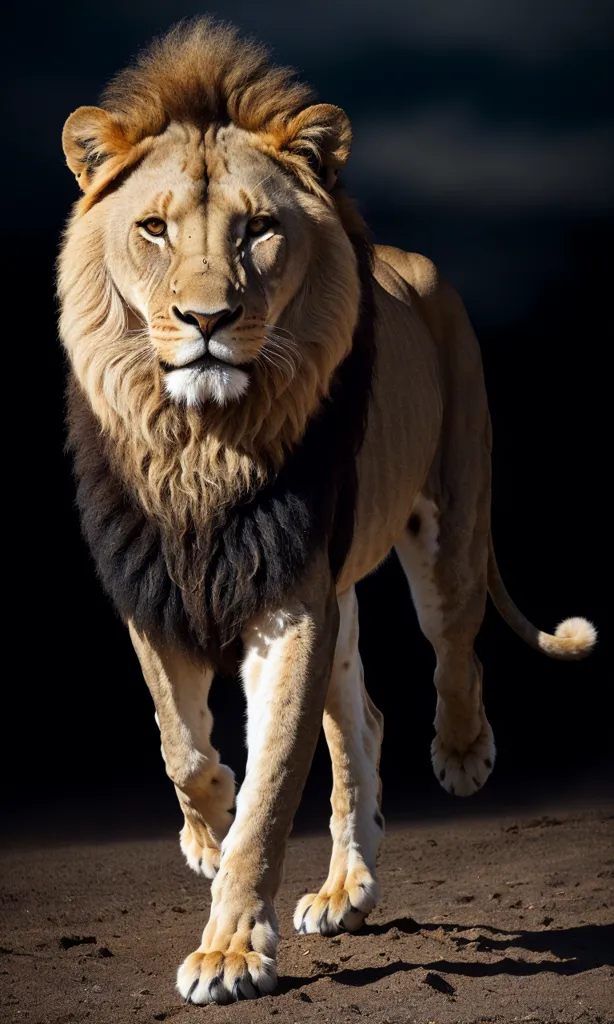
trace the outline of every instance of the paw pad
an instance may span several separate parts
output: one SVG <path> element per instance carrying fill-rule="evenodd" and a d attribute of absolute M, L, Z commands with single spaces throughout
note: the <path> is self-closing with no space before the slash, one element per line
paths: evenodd
<path fill-rule="evenodd" d="M 495 759 L 495 748 L 492 730 L 485 718 L 482 729 L 475 741 L 463 752 L 453 749 L 444 743 L 437 733 L 431 745 L 431 757 L 434 772 L 444 789 L 453 795 L 464 796 L 471 795 L 482 787 L 491 773 Z"/>

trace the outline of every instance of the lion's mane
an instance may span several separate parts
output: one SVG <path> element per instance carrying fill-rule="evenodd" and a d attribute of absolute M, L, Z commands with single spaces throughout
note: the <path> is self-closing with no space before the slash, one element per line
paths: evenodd
<path fill-rule="evenodd" d="M 297 121 L 313 95 L 287 69 L 271 67 L 262 48 L 240 40 L 234 31 L 202 18 L 175 28 L 114 80 L 103 99 L 133 151 L 176 119 L 203 126 L 230 121 L 271 140 L 271 152 L 297 179 L 297 188 L 308 188 L 333 204 L 354 250 L 362 294 L 349 353 L 337 368 L 325 362 L 340 344 L 322 344 L 321 333 L 349 330 L 326 314 L 311 329 L 319 344 L 307 345 L 299 379 L 256 381 L 255 395 L 236 408 L 178 409 L 152 381 L 153 363 L 129 332 L 123 303 L 109 282 L 91 231 L 88 238 L 88 206 L 78 203 L 67 233 L 67 243 L 80 231 L 84 237 L 60 258 L 61 330 L 73 364 L 68 394 L 70 447 L 73 451 L 83 529 L 104 585 L 123 619 L 132 619 L 136 628 L 228 668 L 242 628 L 259 611 L 280 602 L 306 567 L 316 547 L 328 544 L 332 572 L 339 573 L 351 542 L 356 494 L 356 456 L 364 435 L 374 360 L 374 311 L 371 249 L 362 221 L 338 184 L 329 197 L 318 183 L 318 154 L 326 143 L 315 131 L 301 133 L 301 150 L 293 149 Z M 95 176 L 118 157 L 87 145 L 83 149 L 84 174 Z M 321 258 L 315 290 L 324 288 L 327 266 Z M 83 265 L 75 265 L 74 252 L 83 253 Z"/>

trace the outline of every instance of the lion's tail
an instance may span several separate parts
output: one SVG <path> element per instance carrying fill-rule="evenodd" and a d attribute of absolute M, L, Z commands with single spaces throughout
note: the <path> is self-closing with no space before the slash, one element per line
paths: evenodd
<path fill-rule="evenodd" d="M 499 571 L 495 556 L 492 538 L 489 533 L 488 570 L 488 590 L 496 608 L 506 622 L 529 646 L 554 658 L 565 660 L 581 659 L 590 654 L 597 640 L 597 630 L 590 621 L 581 617 L 567 618 L 557 626 L 554 635 L 540 631 L 522 614 L 507 592 Z"/>

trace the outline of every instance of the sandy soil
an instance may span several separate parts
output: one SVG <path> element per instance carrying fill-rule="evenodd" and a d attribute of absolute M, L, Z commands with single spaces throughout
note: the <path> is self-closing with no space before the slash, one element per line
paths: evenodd
<path fill-rule="evenodd" d="M 614 932 L 611 900 L 614 874 L 614 814 L 603 810 L 519 818 L 390 827 L 380 862 L 384 899 L 361 934 L 331 939 L 291 934 L 291 914 L 298 895 L 318 887 L 325 876 L 329 846 L 324 835 L 293 838 L 278 907 L 283 938 L 279 949 L 280 993 L 254 1002 L 203 1008 L 183 1006 L 174 990 L 174 969 L 198 944 L 208 905 L 208 885 L 184 867 L 176 840 L 166 840 L 4 850 L 1 860 L 2 914 L 0 925 L 0 1020 L 5 1024 L 69 1024 L 84 1021 L 106 1024 L 209 1020 L 213 1022 L 353 1022 L 365 1019 L 371 1024 L 459 1024 L 463 1022 L 610 1022 L 614 1020 Z"/>

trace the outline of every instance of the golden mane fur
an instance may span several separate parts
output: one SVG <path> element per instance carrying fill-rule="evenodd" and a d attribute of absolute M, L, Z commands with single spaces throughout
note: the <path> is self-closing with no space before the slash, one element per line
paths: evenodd
<path fill-rule="evenodd" d="M 312 92 L 287 69 L 270 66 L 261 46 L 240 40 L 235 31 L 204 18 L 178 25 L 114 80 L 104 94 L 102 108 L 80 108 L 67 123 L 63 138 L 68 161 L 86 194 L 73 210 L 59 264 L 59 291 L 62 303 L 61 333 L 78 380 L 99 421 L 106 440 L 108 458 L 146 511 L 175 531 L 184 532 L 207 517 L 215 507 L 235 501 L 267 478 L 301 437 L 309 419 L 327 393 L 334 370 L 349 351 L 358 315 L 358 272 L 355 250 L 369 258 L 364 226 L 339 186 L 325 187 L 326 174 L 335 174 L 347 158 L 351 136 L 348 120 L 335 106 L 311 105 Z M 253 145 L 285 168 L 296 185 L 302 206 L 318 226 L 319 235 L 307 282 L 284 315 L 282 330 L 300 338 L 292 363 L 254 364 L 254 388 L 244 403 L 186 409 L 168 400 L 147 335 L 120 295 L 105 267 L 102 219 L 97 206 L 150 150 L 154 140 L 173 122 L 205 128 L 230 122 L 253 134 Z M 337 238 L 342 223 L 344 244 Z"/>
<path fill-rule="evenodd" d="M 240 38 L 235 28 L 219 25 L 207 17 L 180 23 L 148 49 L 133 66 L 120 72 L 110 84 L 103 95 L 102 106 L 113 113 L 126 139 L 134 146 L 148 136 L 159 135 L 171 121 L 199 125 L 230 121 L 247 131 L 260 134 L 279 152 L 304 154 L 308 147 L 316 156 L 326 143 L 326 131 L 313 122 L 313 114 L 305 114 L 305 109 L 314 103 L 314 92 L 307 84 L 297 81 L 295 70 L 270 65 L 267 50 L 260 45 Z M 348 130 L 342 148 L 349 145 L 351 138 Z M 302 170 L 303 164 L 297 160 L 293 166 Z"/>
<path fill-rule="evenodd" d="M 335 169 L 341 168 L 348 158 L 351 141 L 351 128 L 343 112 L 327 104 L 313 105 L 314 93 L 308 85 L 297 80 L 294 69 L 270 65 L 266 48 L 254 42 L 241 38 L 234 27 L 222 25 L 207 17 L 182 21 L 142 53 L 134 65 L 121 71 L 104 90 L 101 107 L 111 115 L 117 131 L 103 144 L 83 146 L 81 171 L 86 175 L 110 157 L 125 157 L 129 152 L 135 160 L 146 150 L 138 148 L 145 140 L 160 135 L 171 122 L 198 125 L 231 122 L 241 129 L 258 134 L 262 147 L 283 160 L 310 188 L 314 188 L 314 177 L 304 159 L 306 155 Z M 320 116 L 325 108 L 329 116 L 336 111 L 340 119 L 333 118 L 333 124 L 322 123 Z M 81 108 L 89 111 L 95 120 L 94 108 Z"/>

